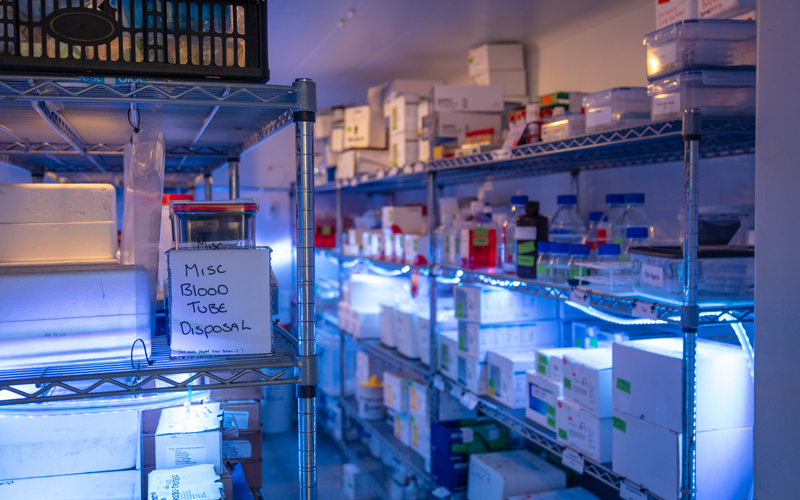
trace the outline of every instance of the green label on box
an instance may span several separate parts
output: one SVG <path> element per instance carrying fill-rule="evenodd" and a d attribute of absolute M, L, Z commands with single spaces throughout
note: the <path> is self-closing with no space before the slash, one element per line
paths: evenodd
<path fill-rule="evenodd" d="M 537 372 L 541 374 L 542 375 L 546 375 L 547 371 L 546 369 L 546 365 L 538 364 L 537 367 Z"/>
<path fill-rule="evenodd" d="M 536 268 L 537 278 L 542 279 L 546 277 L 547 275 L 547 264 L 545 263 L 539 263 L 541 264 L 537 264 Z"/>
<path fill-rule="evenodd" d="M 477 247 L 488 246 L 489 244 L 489 239 L 486 237 L 473 237 L 473 246 Z"/>
<path fill-rule="evenodd" d="M 455 317 L 458 319 L 464 319 L 465 317 L 464 311 L 464 307 L 463 303 L 456 303 L 455 306 Z"/>
<path fill-rule="evenodd" d="M 549 360 L 547 356 L 542 354 L 538 354 L 538 363 L 541 364 L 547 365 L 549 362 Z"/>
<path fill-rule="evenodd" d="M 322 226 L 321 230 L 323 235 L 326 236 L 330 235 L 332 231 L 331 226 Z"/>
<path fill-rule="evenodd" d="M 613 417 L 612 422 L 613 427 L 625 433 L 626 433 L 626 422 L 616 417 Z"/>
<path fill-rule="evenodd" d="M 617 389 L 629 394 L 631 393 L 631 384 L 630 382 L 620 378 L 617 378 L 617 382 L 616 385 Z"/>
<path fill-rule="evenodd" d="M 488 236 L 489 232 L 489 229 L 485 228 L 477 228 L 473 229 L 473 234 L 476 236 Z"/>
<path fill-rule="evenodd" d="M 582 348 L 583 346 L 582 341 L 579 339 L 575 339 L 574 342 L 574 347 L 577 347 Z"/>
<path fill-rule="evenodd" d="M 561 439 L 566 441 L 567 439 L 567 431 L 563 429 L 558 429 L 558 437 Z"/>
<path fill-rule="evenodd" d="M 449 371 L 449 345 L 445 344 L 440 344 L 440 356 L 441 368 L 446 371 Z"/>
<path fill-rule="evenodd" d="M 575 279 L 579 277 L 588 276 L 588 268 L 582 267 L 575 267 L 569 269 L 569 279 Z"/>
<path fill-rule="evenodd" d="M 547 425 L 552 428 L 555 429 L 556 427 L 556 422 L 554 418 L 548 417 L 547 420 Z"/>
<path fill-rule="evenodd" d="M 556 413 L 555 407 L 551 406 L 553 405 L 548 405 L 547 408 L 547 414 L 551 416 L 555 416 L 555 411 Z"/>
<path fill-rule="evenodd" d="M 532 256 L 519 255 L 517 258 L 517 265 L 519 266 L 530 267 L 534 267 L 535 265 L 535 258 Z"/>
<path fill-rule="evenodd" d="M 464 352 L 467 350 L 466 347 L 466 338 L 461 336 L 459 336 L 458 344 L 459 348 L 460 351 Z"/>
<path fill-rule="evenodd" d="M 566 378 L 564 378 L 564 388 L 567 389 L 571 390 L 572 388 L 572 382 L 570 379 Z"/>
<path fill-rule="evenodd" d="M 523 254 L 534 253 L 536 250 L 536 241 L 527 241 L 519 244 L 518 243 L 517 250 L 519 254 Z"/>
<path fill-rule="evenodd" d="M 590 338 L 589 341 L 590 347 L 593 348 L 597 348 L 598 346 L 598 340 L 595 338 Z"/>

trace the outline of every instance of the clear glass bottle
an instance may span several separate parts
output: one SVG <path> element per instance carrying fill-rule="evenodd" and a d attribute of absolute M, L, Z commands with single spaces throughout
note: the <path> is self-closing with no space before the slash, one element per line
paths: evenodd
<path fill-rule="evenodd" d="M 549 264 L 552 257 L 550 250 L 550 243 L 539 241 L 537 247 L 538 257 L 536 267 L 536 278 L 540 281 L 549 281 Z"/>
<path fill-rule="evenodd" d="M 441 264 L 455 264 L 451 256 L 455 255 L 455 251 L 452 247 L 456 245 L 458 221 L 459 217 L 457 213 L 442 213 L 442 224 L 435 230 L 436 244 L 436 255 L 435 262 Z"/>
<path fill-rule="evenodd" d="M 580 280 L 580 277 L 588 275 L 588 268 L 579 266 L 582 263 L 590 262 L 590 246 L 587 244 L 571 244 L 569 247 L 570 258 L 568 264 L 569 268 L 568 275 L 568 280 Z"/>
<path fill-rule="evenodd" d="M 605 215 L 598 225 L 598 244 L 606 244 L 615 243 L 622 246 L 624 238 L 624 228 L 620 227 L 620 222 L 625 212 L 625 203 L 623 194 L 606 194 L 606 203 L 608 207 Z"/>
<path fill-rule="evenodd" d="M 479 200 L 471 203 L 471 218 L 462 224 L 460 232 L 460 251 L 461 265 L 465 268 L 471 269 L 491 267 L 495 265 L 497 260 L 497 230 L 490 217 L 486 217 L 484 203 Z"/>
<path fill-rule="evenodd" d="M 626 229 L 634 227 L 643 227 L 647 229 L 649 238 L 653 238 L 653 228 L 651 224 L 650 219 L 645 212 L 643 208 L 645 201 L 645 197 L 644 193 L 629 193 L 625 195 L 625 201 L 627 209 L 621 220 L 621 226 Z"/>
<path fill-rule="evenodd" d="M 644 227 L 628 227 L 626 230 L 626 237 L 623 248 L 624 253 L 621 259 L 622 260 L 630 261 L 629 249 L 635 247 L 648 245 L 650 241 L 648 228 Z"/>
<path fill-rule="evenodd" d="M 576 195 L 559 195 L 557 199 L 559 208 L 550 223 L 549 236 L 549 240 L 553 242 L 571 244 L 573 243 L 580 244 L 584 242 L 586 235 L 586 227 L 576 209 L 577 199 Z"/>
<path fill-rule="evenodd" d="M 598 227 L 604 215 L 603 212 L 596 211 L 589 213 L 589 224 L 586 239 L 586 244 L 588 244 L 590 249 L 591 260 L 595 262 L 597 255 L 597 249 L 599 243 L 598 239 Z"/>
<path fill-rule="evenodd" d="M 525 205 L 528 201 L 528 196 L 520 195 L 522 196 L 512 196 L 510 200 L 511 206 L 511 210 L 507 220 L 504 223 L 502 227 L 502 235 L 500 245 L 500 252 L 503 271 L 511 273 L 516 272 L 516 255 L 515 232 L 517 225 L 517 218 L 525 213 Z"/>
<path fill-rule="evenodd" d="M 515 269 L 518 276 L 531 279 L 537 279 L 538 275 L 537 265 L 538 259 L 538 242 L 548 241 L 548 219 L 539 214 L 539 202 L 530 201 L 525 203 L 525 213 L 517 218 L 515 233 L 516 248 L 514 249 L 516 265 Z"/>
<path fill-rule="evenodd" d="M 569 276 L 569 261 L 570 257 L 569 250 L 569 244 L 561 242 L 550 242 L 551 259 L 548 265 L 549 282 L 556 284 L 567 284 Z"/>

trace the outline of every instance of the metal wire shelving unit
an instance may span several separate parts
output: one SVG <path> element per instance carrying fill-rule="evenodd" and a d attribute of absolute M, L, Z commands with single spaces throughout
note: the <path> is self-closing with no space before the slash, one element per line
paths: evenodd
<path fill-rule="evenodd" d="M 691 427 L 683 433 L 682 454 L 682 485 L 689 485 L 683 498 L 694 499 L 695 476 L 694 461 L 695 446 L 693 424 L 696 410 L 694 349 L 698 327 L 754 321 L 753 301 L 707 305 L 697 303 L 697 176 L 700 159 L 751 154 L 755 152 L 755 119 L 702 120 L 698 113 L 688 110 L 682 119 L 654 123 L 556 141 L 436 161 L 366 174 L 317 186 L 317 193 L 335 193 L 337 212 L 337 242 L 341 242 L 343 215 L 341 211 L 343 193 L 391 193 L 400 189 L 427 189 L 429 255 L 435 255 L 436 210 L 440 186 L 568 172 L 576 175 L 581 171 L 681 161 L 685 163 L 686 188 L 684 234 L 684 302 L 670 303 L 652 298 L 592 292 L 590 288 L 556 285 L 520 278 L 490 269 L 470 270 L 441 265 L 414 266 L 341 255 L 341 249 L 317 252 L 323 257 L 339 260 L 341 289 L 344 267 L 379 268 L 402 274 L 414 272 L 431 279 L 431 290 L 436 279 L 452 282 L 480 282 L 521 292 L 570 302 L 622 318 L 643 317 L 679 327 L 684 336 L 684 414 Z M 550 433 L 524 418 L 523 412 L 510 410 L 488 399 L 472 395 L 480 412 L 517 431 L 539 448 L 561 458 L 563 449 Z M 586 459 L 584 472 L 617 491 L 625 479 L 614 474 L 610 468 Z M 465 393 L 464 388 L 435 374 L 431 380 L 460 399 Z M 438 367 L 436 321 L 431 321 L 431 367 Z M 436 293 L 430 293 L 430 310 L 436 310 Z M 645 317 L 640 313 L 643 307 L 650 311 Z M 436 408 L 435 398 L 431 398 L 431 408 Z M 648 492 L 643 492 L 653 499 L 659 498 Z M 627 487 L 639 488 L 628 482 Z"/>
<path fill-rule="evenodd" d="M 71 179 L 119 183 L 118 174 L 122 172 L 123 150 L 136 128 L 159 128 L 166 136 L 166 176 L 174 175 L 184 186 L 202 174 L 209 199 L 212 171 L 227 164 L 231 199 L 239 196 L 239 158 L 294 121 L 295 125 L 297 172 L 295 199 L 297 204 L 297 337 L 274 326 L 274 353 L 270 355 L 204 359 L 171 359 L 165 336 L 153 338 L 151 363 L 87 363 L 68 366 L 36 367 L 0 373 L 0 405 L 200 389 L 293 384 L 297 386 L 298 404 L 300 498 L 316 499 L 316 400 L 317 372 L 314 324 L 314 223 L 313 138 L 316 107 L 316 85 L 311 79 L 299 79 L 287 86 L 208 81 L 94 77 L 72 77 L 4 74 L 0 76 L 0 161 L 31 171 L 34 182 L 42 182 L 44 175 L 57 174 Z"/>

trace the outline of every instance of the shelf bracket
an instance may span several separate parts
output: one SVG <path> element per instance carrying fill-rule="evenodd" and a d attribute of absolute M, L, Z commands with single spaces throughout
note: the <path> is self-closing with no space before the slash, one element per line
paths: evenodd
<path fill-rule="evenodd" d="M 60 114 L 57 110 L 44 101 L 32 101 L 32 106 L 43 119 L 65 140 L 80 154 L 95 166 L 100 172 L 107 173 L 107 164 L 102 158 L 96 155 L 89 155 L 87 152 L 87 144 Z"/>

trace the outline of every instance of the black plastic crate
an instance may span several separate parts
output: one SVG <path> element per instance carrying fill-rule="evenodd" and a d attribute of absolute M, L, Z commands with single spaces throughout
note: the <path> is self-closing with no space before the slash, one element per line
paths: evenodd
<path fill-rule="evenodd" d="M 267 50 L 267 1 L 246 0 L 206 2 L 175 0 L 0 0 L 0 70 L 6 74 L 31 73 L 41 74 L 96 75 L 185 79 L 211 79 L 244 82 L 266 82 L 269 78 Z"/>

